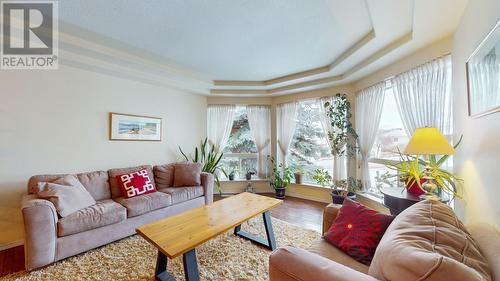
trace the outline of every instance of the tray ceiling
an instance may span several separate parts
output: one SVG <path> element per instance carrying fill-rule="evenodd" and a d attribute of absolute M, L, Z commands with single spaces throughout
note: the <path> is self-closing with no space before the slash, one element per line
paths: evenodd
<path fill-rule="evenodd" d="M 61 63 L 71 66 L 164 86 L 172 86 L 204 94 L 241 95 L 279 95 L 350 82 L 360 78 L 420 48 L 453 32 L 465 7 L 467 0 L 313 0 L 309 1 L 297 0 L 179 0 L 175 1 L 73 0 L 59 2 Z"/>

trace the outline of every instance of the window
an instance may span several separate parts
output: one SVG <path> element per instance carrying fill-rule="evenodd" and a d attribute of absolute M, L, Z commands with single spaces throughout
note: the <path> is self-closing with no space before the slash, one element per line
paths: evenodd
<path fill-rule="evenodd" d="M 399 113 L 396 99 L 391 86 L 386 89 L 384 103 L 381 116 L 380 124 L 376 138 L 370 154 L 369 165 L 371 185 L 368 189 L 369 194 L 381 197 L 380 191 L 383 187 L 394 184 L 384 180 L 382 176 L 387 173 L 395 173 L 388 169 L 385 165 L 381 164 L 381 159 L 386 160 L 400 160 L 398 149 L 403 152 L 410 138 L 405 132 L 402 120 Z M 442 166 L 448 170 L 452 170 L 453 161 L 451 156 Z M 452 132 L 443 132 L 446 138 L 452 140 Z M 450 108 L 445 109 L 450 111 Z M 450 100 L 449 104 L 452 105 Z"/>
<path fill-rule="evenodd" d="M 399 160 L 399 155 L 398 150 L 403 151 L 409 139 L 404 129 L 403 123 L 398 111 L 396 100 L 391 86 L 386 89 L 384 103 L 382 111 L 380 123 L 376 138 L 370 154 L 369 166 L 370 172 L 371 185 L 368 189 L 368 192 L 376 195 L 380 195 L 380 189 L 384 187 L 384 185 L 389 184 L 383 181 L 382 176 L 389 171 L 386 166 L 380 163 L 379 159 Z"/>
<path fill-rule="evenodd" d="M 300 170 L 304 173 L 304 183 L 317 183 L 312 179 L 315 169 L 322 168 L 332 173 L 333 169 L 333 158 L 330 151 L 323 128 L 320 121 L 320 106 L 317 100 L 307 100 L 299 102 L 297 116 L 295 133 L 286 159 L 288 165 L 294 172 Z"/>
<path fill-rule="evenodd" d="M 223 151 L 224 155 L 221 161 L 224 170 L 229 173 L 234 170 L 236 174 L 235 178 L 245 178 L 246 171 L 256 171 L 258 158 L 257 149 L 249 124 L 247 114 L 246 106 L 237 106 L 234 120 L 230 136 L 226 145 Z"/>

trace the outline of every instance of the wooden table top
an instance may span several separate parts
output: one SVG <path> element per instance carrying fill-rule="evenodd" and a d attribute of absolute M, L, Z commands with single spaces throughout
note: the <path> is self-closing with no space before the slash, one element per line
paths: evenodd
<path fill-rule="evenodd" d="M 154 245 L 169 258 L 174 258 L 188 251 L 193 249 L 214 237 L 227 231 L 258 215 L 263 213 L 282 203 L 284 201 L 268 197 L 245 192 L 216 202 L 212 204 L 199 207 L 140 227 L 136 229 L 137 233 Z"/>

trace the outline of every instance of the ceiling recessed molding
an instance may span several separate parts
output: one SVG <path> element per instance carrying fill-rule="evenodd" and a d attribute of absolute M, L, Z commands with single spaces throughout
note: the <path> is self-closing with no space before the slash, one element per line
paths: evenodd
<path fill-rule="evenodd" d="M 214 80 L 213 82 L 214 86 L 267 86 L 281 83 L 308 77 L 323 73 L 329 72 L 349 57 L 376 37 L 373 27 L 369 32 L 351 46 L 330 64 L 316 68 L 303 71 L 267 80 L 261 81 L 243 81 L 221 80 Z"/>
<path fill-rule="evenodd" d="M 264 95 L 277 94 L 292 90 L 296 90 L 312 86 L 316 86 L 329 83 L 341 81 L 386 55 L 412 40 L 413 36 L 413 31 L 411 31 L 384 46 L 364 60 L 351 68 L 344 73 L 339 75 L 331 76 L 303 82 L 288 85 L 265 90 L 261 89 L 211 89 L 210 93 L 214 95 L 243 94 Z"/>

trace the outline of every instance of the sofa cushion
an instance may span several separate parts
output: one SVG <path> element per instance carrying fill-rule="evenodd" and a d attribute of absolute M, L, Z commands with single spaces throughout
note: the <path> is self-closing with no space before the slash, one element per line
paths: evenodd
<path fill-rule="evenodd" d="M 58 214 L 62 217 L 65 217 L 75 212 L 87 207 L 95 204 L 96 202 L 90 194 L 78 180 L 74 175 L 68 175 L 51 182 L 38 182 L 39 190 L 37 194 L 41 198 L 48 199 L 54 204 Z"/>
<path fill-rule="evenodd" d="M 172 204 L 171 196 L 168 194 L 160 192 L 155 192 L 153 193 L 147 194 L 131 198 L 126 198 L 122 197 L 116 198 L 114 200 L 123 206 L 127 209 L 127 216 L 130 217 L 138 216 L 152 211 L 158 209 L 166 207 Z"/>
<path fill-rule="evenodd" d="M 92 172 L 81 173 L 77 174 L 77 178 L 92 196 L 97 201 L 101 200 L 110 199 L 111 197 L 111 193 L 109 184 L 108 173 L 104 171 L 96 171 Z"/>
<path fill-rule="evenodd" d="M 57 224 L 58 226 L 58 235 L 60 237 L 82 232 L 104 226 L 120 222 L 127 218 L 126 208 L 112 200 L 108 199 L 108 200 L 99 201 L 95 205 L 85 208 L 59 220 Z"/>
<path fill-rule="evenodd" d="M 337 217 L 329 229 L 324 235 L 325 239 L 356 260 L 364 264 L 369 265 L 372 259 L 379 242 L 387 228 L 391 223 L 394 217 L 389 215 L 382 214 L 347 198 L 345 198 L 342 206 L 339 210 Z"/>
<path fill-rule="evenodd" d="M 204 190 L 202 186 L 191 186 L 189 187 L 174 187 L 159 189 L 158 191 L 169 194 L 170 195 L 172 200 L 172 204 L 176 204 L 190 200 L 204 195 Z"/>
<path fill-rule="evenodd" d="M 364 273 L 368 273 L 369 266 L 368 266 L 357 261 L 339 249 L 334 246 L 323 239 L 316 239 L 309 248 L 308 251 L 324 257 L 331 260 L 351 268 L 357 271 Z"/>
<path fill-rule="evenodd" d="M 132 167 L 126 168 L 122 168 L 112 169 L 108 170 L 109 184 L 110 184 L 111 194 L 112 198 L 123 197 L 123 194 L 121 189 L 116 178 L 116 176 L 130 173 L 138 171 L 144 169 L 146 169 L 149 175 L 153 175 L 153 170 L 151 165 L 143 165 L 141 166 Z M 152 184 L 156 187 L 154 180 L 154 177 L 150 177 Z"/>
<path fill-rule="evenodd" d="M 369 269 L 369 275 L 382 280 L 424 280 L 428 281 L 447 280 L 491 280 L 488 266 L 476 243 L 450 207 L 436 200 L 425 200 L 408 208 L 397 216 L 387 230 L 378 247 Z"/>
<path fill-rule="evenodd" d="M 80 173 L 76 175 L 78 179 L 87 190 L 92 196 L 96 200 L 102 200 L 111 198 L 110 194 L 110 188 L 108 178 L 108 173 L 104 171 L 96 171 L 92 172 Z M 37 175 L 33 176 L 29 179 L 28 186 L 28 193 L 38 193 L 38 182 L 52 182 L 60 178 L 69 175 L 67 174 L 51 174 L 49 175 Z"/>
<path fill-rule="evenodd" d="M 156 186 L 159 190 L 161 188 L 172 187 L 174 183 L 174 172 L 175 164 L 166 164 L 164 165 L 160 165 L 154 166 L 153 170 L 156 184 Z"/>
<path fill-rule="evenodd" d="M 122 191 L 123 197 L 130 198 L 156 192 L 155 186 L 153 185 L 151 177 L 146 169 L 143 169 L 129 173 L 116 176 L 116 179 Z"/>
<path fill-rule="evenodd" d="M 197 186 L 201 185 L 201 174 L 203 165 L 200 163 L 176 163 L 174 170 L 174 187 L 189 186 Z"/>
<path fill-rule="evenodd" d="M 475 223 L 471 225 L 467 225 L 467 228 L 471 234 L 474 240 L 477 244 L 481 252 L 487 261 L 490 269 L 493 280 L 500 280 L 500 234 L 499 230 L 492 225 L 487 223 L 481 222 L 483 223 Z"/>

